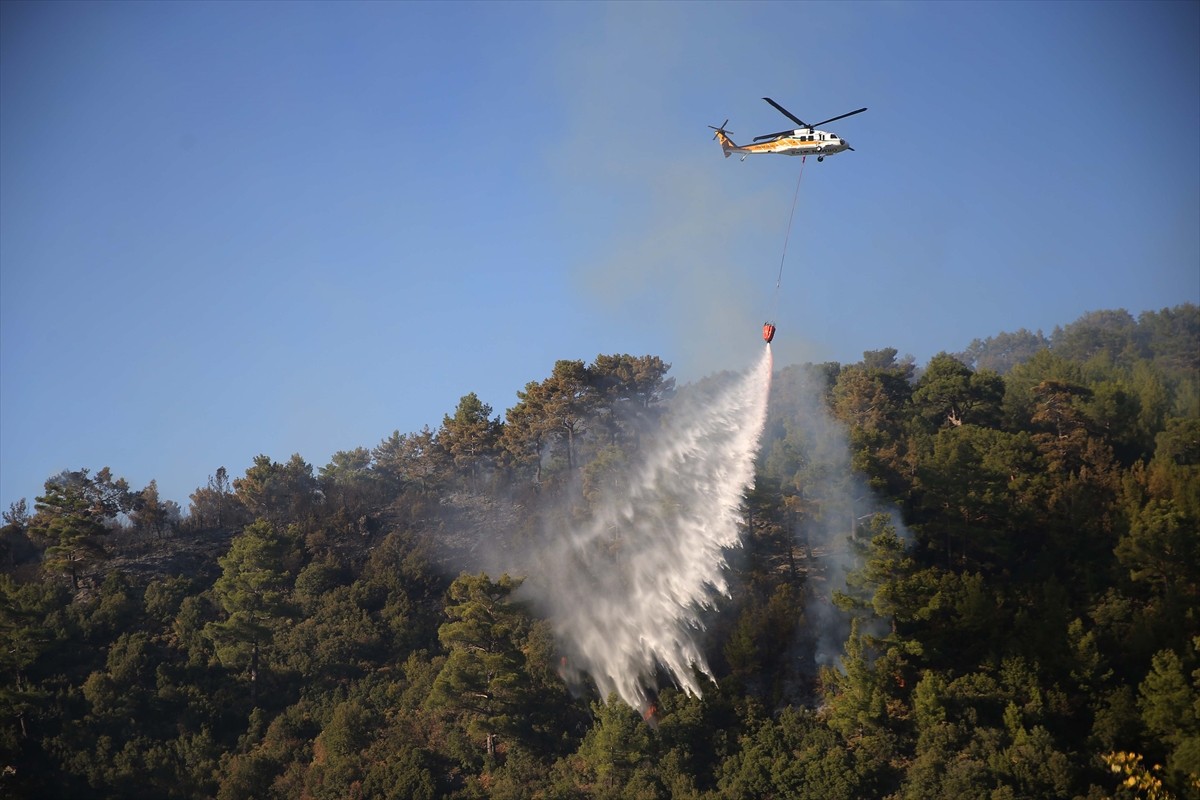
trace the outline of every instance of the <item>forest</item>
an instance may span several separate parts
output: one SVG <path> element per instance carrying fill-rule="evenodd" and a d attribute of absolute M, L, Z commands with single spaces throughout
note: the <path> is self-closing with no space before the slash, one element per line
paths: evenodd
<path fill-rule="evenodd" d="M 919 365 L 890 348 L 866 352 L 860 362 L 786 366 L 775 372 L 753 482 L 742 507 L 742 545 L 728 557 L 728 594 L 705 613 L 704 649 L 713 677 L 701 676 L 699 697 L 663 679 L 649 708 L 637 709 L 564 676 L 565 658 L 545 617 L 523 599 L 523 575 L 462 568 L 483 548 L 500 548 L 586 515 L 613 466 L 631 459 L 689 386 L 677 386 L 660 356 L 600 355 L 592 362 L 559 360 L 548 377 L 531 381 L 502 415 L 468 393 L 440 424 L 336 453 L 326 466 L 259 455 L 240 475 L 218 467 L 182 508 L 150 484 L 137 490 L 106 465 L 49 476 L 41 496 L 9 507 L 0 536 L 0 796 L 20 798 L 396 799 L 793 798 L 820 800 L 1200 799 L 1200 308 L 1186 304 L 1134 316 L 1124 310 L 1094 311 L 1051 332 L 1001 333 Z"/>

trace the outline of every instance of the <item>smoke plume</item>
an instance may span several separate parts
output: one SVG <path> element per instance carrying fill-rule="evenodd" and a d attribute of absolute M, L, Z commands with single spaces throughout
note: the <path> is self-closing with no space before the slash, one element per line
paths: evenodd
<path fill-rule="evenodd" d="M 818 667 L 838 667 L 849 627 L 849 616 L 834 605 L 833 593 L 846 589 L 847 574 L 861 567 L 861 556 L 851 544 L 855 536 L 861 536 L 879 514 L 906 542 L 910 536 L 895 509 L 880 501 L 867 484 L 864 476 L 853 469 L 847 428 L 832 416 L 825 398 L 828 378 L 819 367 L 810 367 L 787 367 L 778 374 L 773 387 L 769 423 L 779 440 L 788 439 L 788 446 L 779 450 L 792 450 L 797 463 L 788 469 L 768 464 L 767 472 L 776 472 L 787 481 L 806 512 L 793 528 L 795 542 L 805 574 L 806 597 L 799 666 L 808 678 L 814 678 Z M 771 446 L 779 447 L 783 441 L 775 441 L 764 454 L 765 461 L 772 462 Z"/>

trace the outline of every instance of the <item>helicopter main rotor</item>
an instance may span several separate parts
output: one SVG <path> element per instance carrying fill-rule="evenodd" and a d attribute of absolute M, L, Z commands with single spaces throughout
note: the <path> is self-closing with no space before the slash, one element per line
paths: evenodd
<path fill-rule="evenodd" d="M 810 125 L 794 115 L 769 97 L 764 97 L 763 99 L 802 128 L 811 130 L 822 125 L 842 119 L 866 111 L 866 107 L 842 114 Z M 755 137 L 753 141 L 761 141 L 791 134 L 795 131 L 791 129 Z"/>

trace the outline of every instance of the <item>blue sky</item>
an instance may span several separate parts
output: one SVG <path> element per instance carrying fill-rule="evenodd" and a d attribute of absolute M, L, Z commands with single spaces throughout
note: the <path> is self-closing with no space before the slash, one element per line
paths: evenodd
<path fill-rule="evenodd" d="M 525 383 L 548 376 L 555 360 L 618 353 L 661 355 L 680 381 L 753 364 L 773 297 L 800 161 L 776 156 L 724 160 L 708 126 L 726 120 L 738 143 L 789 124 L 760 98 L 768 95 L 811 122 L 867 105 L 870 111 L 829 126 L 857 150 L 805 167 L 778 300 L 775 364 L 858 360 L 864 350 L 891 346 L 919 360 L 1021 326 L 1048 332 L 1090 310 L 1124 307 L 1135 314 L 1200 299 L 1200 3 L 1126 3 L 22 3 L 0 3 L 0 504 L 34 498 L 57 471 L 108 466 L 138 489 L 155 478 L 164 497 L 181 503 L 221 465 L 239 477 L 259 452 L 281 461 L 297 451 L 318 469 L 335 453 L 440 422 L 469 391 L 503 414 Z"/>

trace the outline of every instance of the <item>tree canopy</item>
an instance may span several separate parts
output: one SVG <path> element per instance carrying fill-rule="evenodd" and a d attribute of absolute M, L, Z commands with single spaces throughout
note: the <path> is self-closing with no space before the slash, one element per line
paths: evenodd
<path fill-rule="evenodd" d="M 651 707 L 635 711 L 578 683 L 541 610 L 527 602 L 522 575 L 457 570 L 459 555 L 485 556 L 570 525 L 604 495 L 594 489 L 637 454 L 669 415 L 677 387 L 661 357 L 617 354 L 556 362 L 549 375 L 529 381 L 502 415 L 470 392 L 434 428 L 387 434 L 377 445 L 351 445 L 317 468 L 297 453 L 281 463 L 260 454 L 237 476 L 220 466 L 191 496 L 186 515 L 151 483 L 137 491 L 107 468 L 51 475 L 33 506 L 17 503 L 4 515 L 0 580 L 0 795 L 35 798 L 747 798 L 1175 798 L 1200 799 L 1200 311 L 1186 305 L 1134 316 L 1122 310 L 1092 312 L 1051 332 L 1005 332 L 919 364 L 890 347 L 866 352 L 857 363 L 789 366 L 776 373 L 753 486 L 743 502 L 743 547 L 728 556 L 729 595 L 705 613 L 705 655 L 714 677 L 700 697 L 669 685 L 650 687 Z"/>

